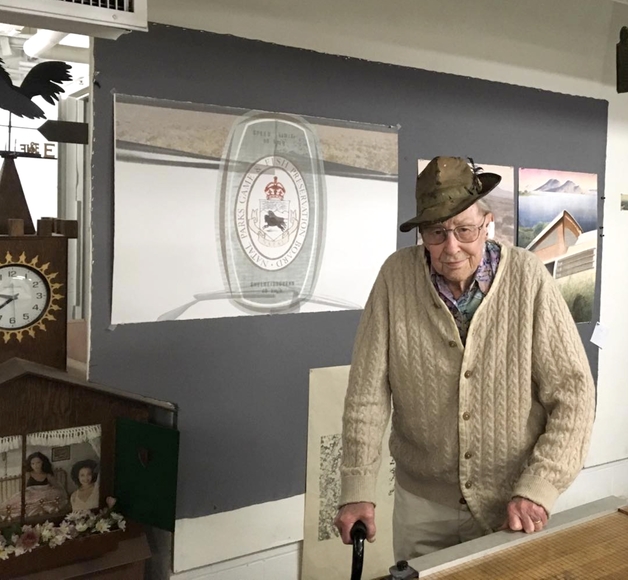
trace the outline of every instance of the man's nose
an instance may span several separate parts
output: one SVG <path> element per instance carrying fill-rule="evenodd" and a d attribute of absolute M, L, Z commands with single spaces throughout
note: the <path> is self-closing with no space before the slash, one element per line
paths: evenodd
<path fill-rule="evenodd" d="M 444 249 L 449 253 L 453 253 L 459 249 L 459 245 L 458 241 L 455 236 L 453 231 L 446 231 L 446 235 L 447 235 L 446 239 L 444 243 Z"/>

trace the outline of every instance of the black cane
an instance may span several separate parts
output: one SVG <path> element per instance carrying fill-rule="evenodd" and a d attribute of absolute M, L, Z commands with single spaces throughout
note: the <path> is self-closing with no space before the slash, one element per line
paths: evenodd
<path fill-rule="evenodd" d="M 364 544 L 367 533 L 366 525 L 360 520 L 357 520 L 350 531 L 350 536 L 352 540 L 353 546 L 352 563 L 351 580 L 361 580 L 363 567 L 364 555 Z"/>

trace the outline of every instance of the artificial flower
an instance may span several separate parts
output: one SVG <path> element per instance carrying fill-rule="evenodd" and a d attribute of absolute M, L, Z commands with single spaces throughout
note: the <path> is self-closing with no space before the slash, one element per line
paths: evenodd
<path fill-rule="evenodd" d="M 124 531 L 126 527 L 126 521 L 122 515 L 111 511 L 111 507 L 115 504 L 115 498 L 107 498 L 113 500 L 110 507 L 102 510 L 98 513 L 87 511 L 78 511 L 67 514 L 62 522 L 57 525 L 48 521 L 33 526 L 29 525 L 15 526 L 16 533 L 12 533 L 9 539 L 4 535 L 0 534 L 0 560 L 5 560 L 11 556 L 18 556 L 43 546 L 54 548 L 74 539 L 95 534 L 101 534 L 117 530 Z M 7 534 L 14 531 L 12 530 L 4 532 Z"/>
<path fill-rule="evenodd" d="M 101 519 L 96 523 L 94 528 L 96 532 L 103 533 L 109 531 L 111 525 L 109 521 L 105 519 Z"/>
<path fill-rule="evenodd" d="M 28 526 L 23 526 L 23 532 L 18 541 L 17 545 L 22 547 L 26 551 L 30 551 L 39 544 L 40 536 L 37 530 L 29 526 L 28 527 L 30 529 L 24 529 Z"/>

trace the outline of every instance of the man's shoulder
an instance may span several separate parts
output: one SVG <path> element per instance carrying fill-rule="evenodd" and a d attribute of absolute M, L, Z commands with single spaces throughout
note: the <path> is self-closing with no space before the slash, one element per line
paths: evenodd
<path fill-rule="evenodd" d="M 422 259 L 424 252 L 424 246 L 415 245 L 413 246 L 405 247 L 397 250 L 386 259 L 382 267 L 382 271 L 392 271 L 401 268 L 407 267 L 411 265 L 416 264 L 417 260 Z"/>
<path fill-rule="evenodd" d="M 514 270 L 518 270 L 524 275 L 536 278 L 547 273 L 545 266 L 539 257 L 530 251 L 520 247 L 510 245 L 506 246 L 502 245 L 501 253 L 503 258 L 507 253 L 507 261 Z"/>

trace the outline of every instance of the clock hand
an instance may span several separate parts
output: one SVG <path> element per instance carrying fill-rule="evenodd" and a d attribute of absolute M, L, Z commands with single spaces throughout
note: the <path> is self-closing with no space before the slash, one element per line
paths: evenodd
<path fill-rule="evenodd" d="M 16 295 L 10 296 L 2 295 L 2 297 L 7 298 L 1 305 L 0 303 L 0 310 L 8 304 L 16 300 L 19 294 L 14 294 Z"/>

